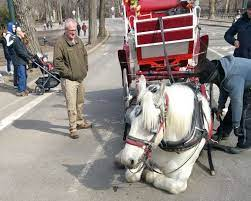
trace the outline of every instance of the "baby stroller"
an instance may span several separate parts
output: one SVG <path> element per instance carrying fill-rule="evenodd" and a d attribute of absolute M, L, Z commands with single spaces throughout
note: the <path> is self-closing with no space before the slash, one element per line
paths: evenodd
<path fill-rule="evenodd" d="M 35 68 L 39 67 L 42 73 L 42 77 L 40 77 L 34 82 L 36 83 L 35 92 L 38 95 L 43 95 L 45 91 L 46 92 L 50 91 L 50 89 L 56 87 L 60 82 L 60 77 L 58 73 L 54 71 L 54 69 L 53 65 L 49 62 L 48 63 L 48 59 L 46 55 L 43 55 L 38 53 L 33 57 L 32 66 Z"/>

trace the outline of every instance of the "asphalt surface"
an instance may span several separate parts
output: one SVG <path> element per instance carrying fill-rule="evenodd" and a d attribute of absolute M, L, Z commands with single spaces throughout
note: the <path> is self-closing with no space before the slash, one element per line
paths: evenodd
<path fill-rule="evenodd" d="M 207 171 L 208 166 L 206 152 L 203 151 L 198 161 L 195 165 L 186 191 L 178 195 L 172 195 L 141 182 L 132 184 L 126 183 L 123 169 L 118 169 L 113 163 L 115 154 L 123 147 L 122 137 L 123 129 L 123 120 L 121 74 L 117 57 L 117 50 L 122 47 L 124 28 L 122 20 L 107 20 L 110 36 L 106 42 L 89 55 L 89 72 L 86 82 L 86 90 L 84 115 L 94 123 L 94 128 L 79 131 L 80 136 L 79 140 L 73 140 L 68 137 L 68 124 L 64 98 L 60 90 L 55 89 L 54 93 L 48 93 L 42 96 L 31 95 L 27 97 L 17 99 L 12 93 L 0 90 L 0 175 L 0 201 L 88 201 L 110 201 L 114 200 L 119 201 L 131 200 L 148 201 L 161 201 L 165 200 L 176 201 L 251 201 L 251 182 L 250 168 L 251 162 L 250 151 L 245 152 L 238 155 L 231 155 L 218 151 L 213 151 L 213 159 L 216 171 L 216 176 L 210 176 Z M 210 34 L 210 45 L 208 53 L 208 58 L 218 58 L 222 55 L 231 54 L 234 49 L 224 42 L 223 35 L 227 27 L 209 26 L 202 25 L 202 33 Z M 234 136 L 227 144 L 232 145 L 236 144 L 236 140 Z"/>

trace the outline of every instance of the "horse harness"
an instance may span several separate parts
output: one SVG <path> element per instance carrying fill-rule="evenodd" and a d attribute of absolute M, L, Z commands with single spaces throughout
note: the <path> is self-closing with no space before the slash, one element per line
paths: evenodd
<path fill-rule="evenodd" d="M 205 115 L 202 108 L 202 100 L 199 100 L 197 95 L 198 93 L 198 89 L 194 87 L 194 86 L 190 84 L 185 84 L 188 86 L 192 89 L 195 95 L 194 104 L 194 110 L 192 118 L 192 122 L 190 130 L 186 136 L 182 139 L 177 142 L 166 141 L 162 140 L 159 146 L 162 150 L 170 152 L 175 152 L 179 153 L 187 150 L 192 148 L 201 142 L 202 138 L 208 138 L 207 130 L 204 127 L 204 120 Z"/>
<path fill-rule="evenodd" d="M 205 115 L 202 109 L 202 101 L 198 99 L 198 89 L 193 85 L 187 83 L 186 85 L 190 87 L 193 91 L 195 95 L 194 106 L 194 110 L 192 120 L 192 124 L 190 130 L 186 136 L 182 139 L 180 141 L 176 142 L 165 141 L 162 139 L 161 143 L 158 145 L 162 150 L 170 152 L 175 152 L 179 153 L 185 151 L 194 147 L 200 143 L 203 137 L 204 138 L 208 139 L 207 131 L 204 127 L 203 119 Z M 152 147 L 153 147 L 155 140 L 162 129 L 165 129 L 165 116 L 168 110 L 168 107 L 169 99 L 167 94 L 165 94 L 165 108 L 161 115 L 160 120 L 160 125 L 158 131 L 151 131 L 152 134 L 154 134 L 153 138 L 149 141 L 133 137 L 128 135 L 126 138 L 126 143 L 135 146 L 139 147 L 144 149 L 144 155 L 141 162 L 151 158 Z"/>

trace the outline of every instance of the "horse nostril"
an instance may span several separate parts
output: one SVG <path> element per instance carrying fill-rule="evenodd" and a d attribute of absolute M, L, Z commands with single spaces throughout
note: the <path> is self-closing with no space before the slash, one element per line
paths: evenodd
<path fill-rule="evenodd" d="M 132 165 L 134 165 L 134 160 L 132 158 L 130 161 L 131 166 Z"/>

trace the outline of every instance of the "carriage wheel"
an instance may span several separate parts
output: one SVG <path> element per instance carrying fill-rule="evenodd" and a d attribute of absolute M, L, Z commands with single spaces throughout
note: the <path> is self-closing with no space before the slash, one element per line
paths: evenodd
<path fill-rule="evenodd" d="M 37 85 L 35 88 L 35 93 L 38 95 L 43 95 L 45 91 L 44 87 L 41 85 Z"/>
<path fill-rule="evenodd" d="M 128 108 L 129 106 L 129 89 L 127 75 L 127 70 L 125 67 L 123 70 L 123 91 L 124 105 L 124 109 Z"/>

